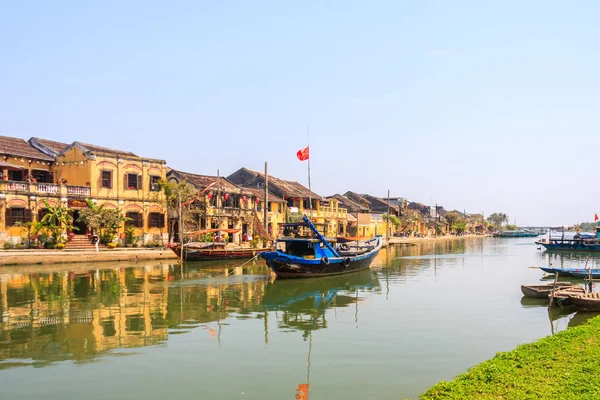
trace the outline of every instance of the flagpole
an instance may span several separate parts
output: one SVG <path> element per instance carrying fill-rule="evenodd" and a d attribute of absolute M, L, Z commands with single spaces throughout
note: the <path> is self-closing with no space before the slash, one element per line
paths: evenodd
<path fill-rule="evenodd" d="M 309 126 L 307 123 L 307 138 L 308 158 L 308 178 L 309 198 L 309 212 L 310 218 L 312 221 L 312 199 L 311 184 L 310 163 L 310 151 L 309 130 Z"/>

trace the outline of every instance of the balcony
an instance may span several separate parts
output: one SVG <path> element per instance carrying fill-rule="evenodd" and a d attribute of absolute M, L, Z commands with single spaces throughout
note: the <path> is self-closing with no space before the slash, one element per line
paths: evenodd
<path fill-rule="evenodd" d="M 62 196 L 91 196 L 91 188 L 87 186 L 82 186 L 60 185 L 52 183 L 13 181 L 0 181 L 0 192 L 31 195 L 38 194 Z"/>
<path fill-rule="evenodd" d="M 343 208 L 320 207 L 316 212 L 316 216 L 318 217 L 327 218 L 339 218 L 343 219 L 347 218 L 347 209 Z"/>
<path fill-rule="evenodd" d="M 91 194 L 91 188 L 87 186 L 75 186 L 67 185 L 67 195 L 74 196 L 90 196 Z"/>

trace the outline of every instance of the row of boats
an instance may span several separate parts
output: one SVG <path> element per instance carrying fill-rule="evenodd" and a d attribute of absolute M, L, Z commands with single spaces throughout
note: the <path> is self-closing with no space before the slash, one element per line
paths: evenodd
<path fill-rule="evenodd" d="M 521 291 L 525 297 L 541 299 L 547 299 L 552 303 L 558 304 L 560 307 L 571 305 L 575 306 L 578 311 L 600 311 L 600 293 L 596 292 L 586 291 L 586 287 L 568 282 L 556 282 L 543 285 L 521 285 Z M 555 277 L 562 276 L 567 276 L 584 279 L 590 279 L 596 274 L 600 275 L 600 269 L 560 268 L 544 267 L 540 267 L 541 271 L 554 274 Z"/>
<path fill-rule="evenodd" d="M 329 238 L 324 236 L 315 226 L 305 214 L 301 222 L 282 225 L 283 230 L 286 234 L 279 237 L 274 243 L 272 247 L 264 248 L 241 248 L 228 249 L 225 244 L 220 242 L 177 244 L 172 245 L 171 249 L 179 256 L 188 261 L 194 261 L 262 258 L 277 276 L 281 278 L 298 278 L 315 277 L 344 274 L 367 269 L 379 252 L 383 245 L 382 237 L 378 236 L 368 239 L 360 238 L 350 241 L 339 238 Z"/>

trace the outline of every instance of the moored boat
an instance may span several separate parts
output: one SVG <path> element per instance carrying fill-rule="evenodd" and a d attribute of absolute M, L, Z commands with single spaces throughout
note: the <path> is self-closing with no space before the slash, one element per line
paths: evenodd
<path fill-rule="evenodd" d="M 262 252 L 270 250 L 270 248 L 254 248 L 232 247 L 220 246 L 222 245 L 210 243 L 207 245 L 203 245 L 185 244 L 183 257 L 185 261 L 200 261 L 242 259 L 249 259 L 254 257 Z M 171 248 L 179 258 L 181 256 L 181 246 L 176 244 L 171 246 Z"/>
<path fill-rule="evenodd" d="M 514 230 L 512 231 L 502 231 L 494 232 L 492 235 L 493 237 L 510 238 L 534 237 L 536 237 L 540 235 L 536 232 L 531 231 L 527 230 Z"/>
<path fill-rule="evenodd" d="M 581 278 L 585 278 L 589 277 L 591 271 L 591 273 L 593 278 L 600 278 L 600 269 L 576 268 L 570 267 L 564 268 L 542 267 L 538 267 L 543 271 L 552 274 L 558 273 L 559 276 L 567 276 Z"/>
<path fill-rule="evenodd" d="M 542 285 L 522 285 L 521 290 L 524 296 L 532 298 L 547 298 L 554 288 L 558 288 L 565 289 L 571 287 L 577 287 L 568 282 L 560 282 L 555 285 L 554 283 L 550 284 Z"/>
<path fill-rule="evenodd" d="M 576 295 L 585 294 L 585 288 L 580 286 L 574 286 L 568 287 L 558 288 L 552 291 L 549 296 L 555 303 L 561 306 L 566 306 L 571 304 L 571 297 Z"/>
<path fill-rule="evenodd" d="M 571 303 L 580 311 L 600 311 L 600 292 L 595 292 L 593 293 L 583 294 L 571 296 L 570 299 Z"/>
<path fill-rule="evenodd" d="M 357 271 L 368 268 L 382 247 L 382 240 L 381 236 L 352 245 L 345 244 L 337 245 L 335 239 L 327 239 L 319 232 L 305 214 L 302 222 L 294 224 L 287 224 L 284 228 L 295 233 L 294 237 L 285 236 L 278 239 L 274 251 L 263 252 L 259 255 L 266 260 L 267 264 L 279 278 L 301 278 L 343 274 Z M 297 232 L 301 229 L 307 230 L 306 235 L 301 235 Z"/>

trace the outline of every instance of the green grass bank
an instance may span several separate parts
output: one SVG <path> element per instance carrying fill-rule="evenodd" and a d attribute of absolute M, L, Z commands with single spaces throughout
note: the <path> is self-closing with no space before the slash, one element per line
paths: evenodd
<path fill-rule="evenodd" d="M 421 395 L 419 399 L 520 399 L 600 399 L 600 317 L 596 317 L 584 324 L 561 332 L 529 344 L 520 345 L 514 351 L 498 353 L 494 358 L 477 365 L 449 382 L 442 381 Z"/>

